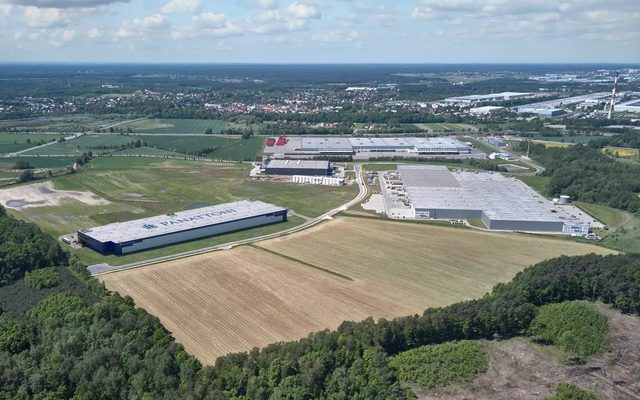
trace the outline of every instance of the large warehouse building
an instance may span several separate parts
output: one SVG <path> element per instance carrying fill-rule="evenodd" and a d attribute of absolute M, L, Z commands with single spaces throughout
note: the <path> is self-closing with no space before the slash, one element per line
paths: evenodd
<path fill-rule="evenodd" d="M 94 250 L 103 254 L 114 254 L 119 255 L 182 242 L 285 221 L 287 220 L 287 209 L 256 200 L 244 200 L 242 201 L 201 208 L 164 215 L 106 225 L 99 227 L 78 231 L 78 241 Z"/>
<path fill-rule="evenodd" d="M 291 136 L 286 143 L 280 146 L 265 147 L 264 153 L 295 156 L 336 155 L 345 155 L 368 154 L 377 155 L 381 153 L 400 153 L 418 155 L 452 155 L 469 154 L 473 151 L 470 145 L 461 142 L 455 138 L 445 137 L 424 138 L 420 137 L 354 137 L 350 138 L 338 137 L 299 137 Z"/>
<path fill-rule="evenodd" d="M 463 96 L 451 97 L 444 99 L 444 102 L 462 105 L 468 105 L 478 103 L 487 102 L 506 101 L 516 99 L 524 98 L 532 95 L 532 93 L 526 92 L 502 92 L 498 93 L 487 94 L 477 95 L 471 95 Z"/>
<path fill-rule="evenodd" d="M 575 219 L 516 178 L 507 178 L 497 173 L 461 171 L 452 172 L 443 166 L 399 165 L 398 170 L 407 198 L 411 205 L 414 217 L 418 219 L 478 219 L 483 221 L 487 228 L 494 230 L 501 230 L 535 232 L 550 232 L 580 234 L 588 234 L 589 224 Z"/>
<path fill-rule="evenodd" d="M 276 159 L 274 160 L 269 160 L 265 166 L 265 173 L 268 175 L 294 175 L 317 176 L 327 176 L 331 175 L 331 167 L 329 161 L 319 160 L 288 160 Z"/>

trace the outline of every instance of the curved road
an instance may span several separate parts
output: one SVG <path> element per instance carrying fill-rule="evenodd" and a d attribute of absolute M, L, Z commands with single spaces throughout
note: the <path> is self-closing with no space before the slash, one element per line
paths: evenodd
<path fill-rule="evenodd" d="M 349 208 L 350 207 L 363 201 L 368 192 L 362 175 L 363 171 L 360 164 L 355 164 L 354 166 L 357 184 L 359 191 L 357 196 L 348 202 L 325 213 L 317 217 L 309 219 L 300 225 L 281 231 L 270 234 L 255 237 L 190 251 L 152 259 L 116 266 L 112 266 L 108 264 L 96 264 L 88 267 L 89 272 L 93 276 L 129 269 L 136 268 L 153 264 L 210 252 L 220 250 L 225 250 L 230 249 L 236 246 L 243 245 L 287 235 L 301 231 L 315 225 L 324 220 L 330 219 L 334 215 Z"/>

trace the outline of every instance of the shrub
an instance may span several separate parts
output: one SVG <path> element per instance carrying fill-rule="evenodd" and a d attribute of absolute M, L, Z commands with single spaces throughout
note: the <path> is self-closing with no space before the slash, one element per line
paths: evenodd
<path fill-rule="evenodd" d="M 391 358 L 390 366 L 397 371 L 399 379 L 403 381 L 416 383 L 428 389 L 445 386 L 455 383 L 467 381 L 479 373 L 486 371 L 487 367 L 487 353 L 484 344 L 478 341 L 458 341 L 435 345 L 427 345 L 401 353 Z"/>
<path fill-rule="evenodd" d="M 528 334 L 537 342 L 557 345 L 566 351 L 581 358 L 585 358 L 603 351 L 608 347 L 608 326 L 606 318 L 601 314 L 590 304 L 578 300 L 542 306 L 538 311 L 528 330 Z"/>
<path fill-rule="evenodd" d="M 59 272 L 54 268 L 50 267 L 34 270 L 25 274 L 24 281 L 25 285 L 31 288 L 35 289 L 39 289 L 50 288 L 58 286 L 61 282 L 61 278 Z"/>
<path fill-rule="evenodd" d="M 59 293 L 50 296 L 41 301 L 29 311 L 29 317 L 41 322 L 49 322 L 54 323 L 63 322 L 66 316 L 72 313 L 80 310 L 86 308 L 86 303 L 79 295 L 70 293 Z"/>
<path fill-rule="evenodd" d="M 556 392 L 554 396 L 548 397 L 543 400 L 599 400 L 596 396 L 574 385 L 566 383 L 561 383 L 556 386 Z"/>

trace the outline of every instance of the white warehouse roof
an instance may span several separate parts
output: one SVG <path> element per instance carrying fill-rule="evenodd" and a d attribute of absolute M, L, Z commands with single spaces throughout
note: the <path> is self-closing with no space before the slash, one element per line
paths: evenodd
<path fill-rule="evenodd" d="M 398 170 L 407 195 L 415 209 L 445 209 L 476 210 L 481 211 L 492 220 L 516 220 L 566 222 L 568 218 L 559 208 L 522 182 L 514 178 L 507 178 L 498 173 L 461 171 L 451 172 L 446 166 L 399 165 Z"/>
<path fill-rule="evenodd" d="M 117 223 L 110 224 L 80 231 L 88 236 L 101 242 L 109 242 L 120 243 L 175 233 L 233 221 L 262 215 L 285 210 L 285 208 L 277 206 L 257 200 L 243 200 L 241 201 L 200 208 L 163 215 Z"/>

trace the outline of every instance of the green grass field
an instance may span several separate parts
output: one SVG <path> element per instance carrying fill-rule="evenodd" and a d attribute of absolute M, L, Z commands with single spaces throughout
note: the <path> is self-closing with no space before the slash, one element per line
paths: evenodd
<path fill-rule="evenodd" d="M 538 192 L 543 194 L 546 192 L 548 183 L 550 178 L 545 176 L 535 175 L 533 176 L 518 176 L 518 178 L 526 184 L 531 187 Z"/>
<path fill-rule="evenodd" d="M 609 227 L 609 232 L 598 232 L 605 236 L 599 244 L 613 249 L 628 252 L 640 252 L 640 216 L 636 215 L 620 210 L 604 206 L 592 204 L 575 202 L 575 204 L 594 217 L 602 222 Z"/>
<path fill-rule="evenodd" d="M 469 142 L 473 144 L 475 148 L 479 150 L 489 154 L 497 151 L 496 149 L 488 145 L 486 142 L 472 138 L 468 137 L 464 137 L 460 140 L 467 142 Z"/>
<path fill-rule="evenodd" d="M 473 131 L 477 130 L 477 127 L 473 125 L 452 123 L 418 123 L 414 125 L 421 129 L 435 133 L 441 132 L 445 133 L 456 132 L 460 132 Z"/>
<path fill-rule="evenodd" d="M 255 160 L 263 148 L 264 138 L 257 136 L 244 140 L 238 137 L 206 136 L 167 135 L 157 136 L 144 136 L 109 134 L 102 134 L 98 135 L 87 135 L 78 138 L 56 143 L 40 148 L 26 151 L 24 155 L 69 156 L 75 157 L 87 152 L 91 152 L 97 155 L 111 154 L 117 152 L 121 154 L 141 154 L 139 149 L 132 149 L 120 150 L 120 146 L 139 140 L 147 143 L 147 147 L 155 147 L 158 151 L 144 149 L 142 154 L 157 155 L 169 155 L 165 151 L 172 153 L 188 153 L 197 152 L 206 149 L 216 149 L 208 154 L 208 158 L 240 161 L 245 160 Z"/>
<path fill-rule="evenodd" d="M 567 143 L 586 144 L 595 139 L 600 138 L 597 136 L 576 135 L 556 136 L 547 136 L 537 135 L 532 138 L 537 140 L 550 141 L 554 142 Z"/>
<path fill-rule="evenodd" d="M 237 137 L 205 136 L 168 136 L 141 136 L 140 138 L 145 141 L 151 146 L 179 153 L 187 153 L 201 150 L 205 148 L 218 148 L 214 151 L 207 156 L 214 159 L 235 160 L 241 161 L 244 160 L 254 160 L 262 150 L 264 142 L 264 138 L 258 136 L 243 140 Z"/>
<path fill-rule="evenodd" d="M 107 205 L 90 205 L 71 199 L 56 207 L 39 207 L 9 211 L 21 218 L 34 222 L 47 232 L 56 237 L 89 227 L 183 210 L 195 203 L 218 204 L 248 198 L 254 198 L 290 208 L 303 216 L 314 217 L 355 197 L 357 190 L 356 186 L 330 187 L 252 181 L 247 177 L 251 166 L 247 164 L 221 164 L 202 162 L 134 157 L 105 157 L 93 159 L 80 173 L 52 178 L 56 190 L 90 191 L 112 203 Z M 79 253 L 86 262 L 96 262 L 88 250 Z M 143 254 L 142 259 L 151 258 Z"/>
<path fill-rule="evenodd" d="M 125 155 L 136 156 L 140 155 L 155 156 L 161 156 L 184 157 L 185 154 L 175 152 L 167 150 L 150 147 L 144 146 L 139 147 L 131 148 L 115 152 L 114 155 Z"/>
<path fill-rule="evenodd" d="M 130 129 L 134 132 L 145 133 L 172 134 L 179 134 L 192 133 L 203 134 L 207 129 L 211 129 L 213 134 L 222 132 L 226 129 L 235 128 L 250 127 L 248 126 L 231 123 L 221 120 L 195 119 L 145 119 L 132 122 L 118 126 L 119 129 Z"/>
<path fill-rule="evenodd" d="M 35 168 L 61 168 L 73 165 L 77 157 L 21 157 L 6 157 L 0 158 L 0 170 L 14 169 L 15 164 L 19 161 L 26 161 Z"/>
<path fill-rule="evenodd" d="M 10 153 L 34 147 L 53 140 L 57 140 L 59 136 L 55 135 L 33 134 L 10 134 L 0 134 L 0 154 L 6 153 Z"/>
<path fill-rule="evenodd" d="M 29 155 L 44 155 L 67 156 L 77 156 L 90 151 L 96 154 L 105 154 L 112 153 L 119 150 L 116 146 L 124 145 L 138 139 L 136 137 L 120 135 L 86 135 L 77 138 L 55 143 L 44 147 L 27 151 L 22 154 Z"/>

